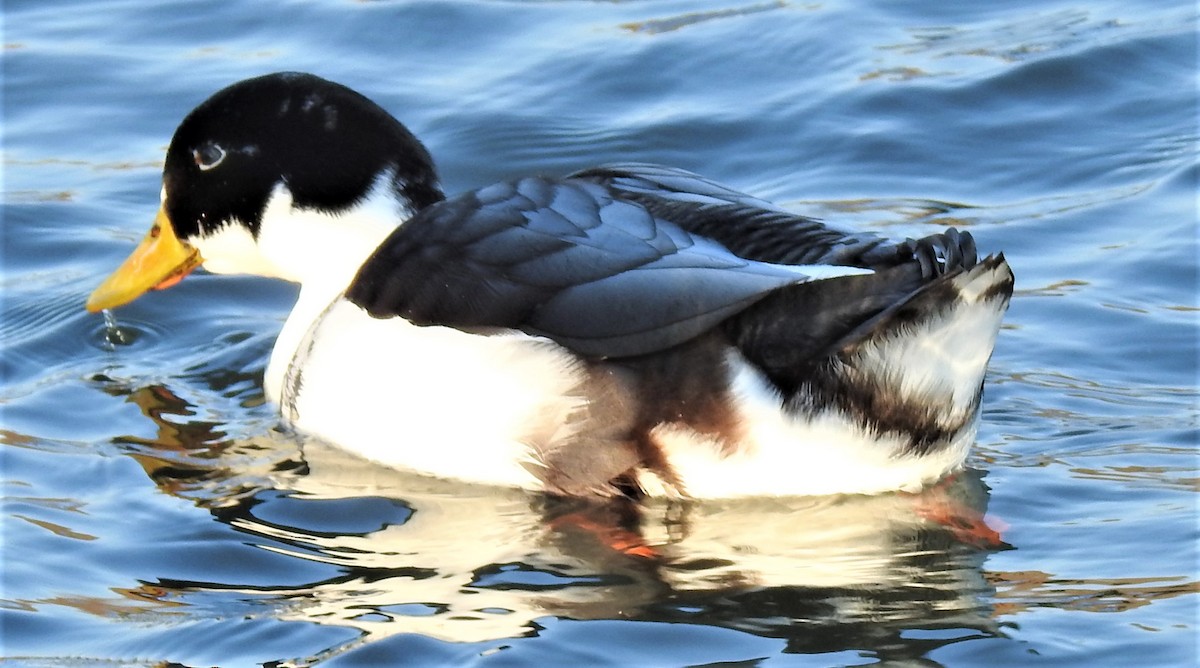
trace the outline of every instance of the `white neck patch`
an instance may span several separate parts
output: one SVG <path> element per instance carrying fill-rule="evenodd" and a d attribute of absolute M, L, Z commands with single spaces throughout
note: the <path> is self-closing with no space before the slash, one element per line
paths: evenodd
<path fill-rule="evenodd" d="M 229 221 L 215 232 L 192 240 L 203 258 L 205 270 L 220 274 L 246 274 L 283 279 L 304 285 L 336 283 L 339 290 L 345 286 L 361 264 L 386 236 L 413 213 L 411 206 L 400 203 L 391 187 L 391 174 L 381 175 L 362 202 L 342 212 L 334 213 L 296 207 L 292 193 L 284 183 L 277 184 L 267 202 L 262 214 L 258 238 L 254 238 L 246 224 L 238 220 Z"/>

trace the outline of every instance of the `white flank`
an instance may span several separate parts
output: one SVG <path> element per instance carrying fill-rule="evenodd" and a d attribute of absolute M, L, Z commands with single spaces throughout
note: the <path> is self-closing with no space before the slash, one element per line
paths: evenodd
<path fill-rule="evenodd" d="M 546 340 L 515 332 L 481 336 L 445 327 L 418 327 L 401 318 L 375 319 L 352 303 L 339 298 L 300 343 L 293 366 L 302 373 L 295 397 L 285 386 L 281 410 L 296 428 L 380 463 L 430 475 L 481 483 L 537 489 L 541 484 L 522 464 L 532 460 L 527 443 L 561 430 L 583 398 L 570 396 L 583 378 L 572 354 Z"/>
<path fill-rule="evenodd" d="M 899 456 L 904 443 L 899 437 L 877 434 L 833 408 L 808 419 L 784 413 L 781 399 L 758 370 L 733 353 L 730 360 L 736 409 L 747 427 L 746 440 L 731 454 L 724 454 L 719 445 L 691 431 L 669 426 L 658 427 L 653 435 L 693 498 L 718 498 L 760 496 L 847 494 L 869 494 L 900 490 L 913 491 L 961 466 L 975 435 L 973 426 L 960 435 L 955 442 L 924 457 Z M 642 481 L 653 495 L 666 493 L 651 481 Z"/>

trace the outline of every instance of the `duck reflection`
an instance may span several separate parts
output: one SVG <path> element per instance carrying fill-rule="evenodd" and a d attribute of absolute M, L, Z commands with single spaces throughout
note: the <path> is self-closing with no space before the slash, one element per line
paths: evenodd
<path fill-rule="evenodd" d="M 967 471 L 919 494 L 708 501 L 702 503 L 562 500 L 522 492 L 431 479 L 377 466 L 321 443 L 270 430 L 254 438 L 227 440 L 213 424 L 176 422 L 194 411 L 166 387 L 134 389 L 130 397 L 159 428 L 159 439 L 127 439 L 128 451 L 162 490 L 191 500 L 263 549 L 290 558 L 328 565 L 333 577 L 301 584 L 255 585 L 163 579 L 142 588 L 139 594 L 210 609 L 213 596 L 229 597 L 222 605 L 249 605 L 278 619 L 344 627 L 354 638 L 323 653 L 328 656 L 399 634 L 418 634 L 447 641 L 479 643 L 536 635 L 544 618 L 648 620 L 719 626 L 786 640 L 789 652 L 826 652 L 863 648 L 893 659 L 916 658 L 941 645 L 965 639 L 960 631 L 912 640 L 911 629 L 967 629 L 969 637 L 998 634 L 988 600 L 993 591 L 981 574 L 983 559 L 993 550 L 1007 547 L 983 519 L 988 494 L 977 473 Z"/>

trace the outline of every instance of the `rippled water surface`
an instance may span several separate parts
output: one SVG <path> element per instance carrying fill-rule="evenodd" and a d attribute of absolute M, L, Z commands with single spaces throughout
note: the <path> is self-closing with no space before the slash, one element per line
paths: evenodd
<path fill-rule="evenodd" d="M 1195 665 L 1197 658 L 1197 24 L 1193 2 L 1070 1 L 996 3 L 679 1 L 147 2 L 9 0 L 3 7 L 3 222 L 0 423 L 3 506 L 2 654 L 13 665 L 596 665 L 641 666 L 726 665 Z M 311 71 L 357 88 L 393 112 L 429 144 L 450 193 L 527 172 L 559 173 L 605 161 L 633 159 L 679 165 L 838 224 L 912 237 L 949 225 L 970 229 L 984 251 L 1004 250 L 1019 278 L 989 374 L 982 427 L 969 471 L 922 494 L 597 508 L 553 502 L 533 495 L 432 481 L 370 467 L 332 449 L 279 432 L 260 385 L 266 358 L 295 290 L 262 280 L 198 275 L 121 310 L 116 336 L 81 303 L 145 231 L 157 207 L 163 150 L 181 116 L 216 89 L 247 76 L 283 69 Z"/>

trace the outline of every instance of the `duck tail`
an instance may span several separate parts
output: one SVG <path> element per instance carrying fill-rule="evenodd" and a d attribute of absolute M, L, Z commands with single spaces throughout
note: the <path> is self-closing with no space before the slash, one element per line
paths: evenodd
<path fill-rule="evenodd" d="M 835 352 L 824 360 L 792 400 L 802 404 L 826 406 L 832 404 L 879 431 L 905 434 L 915 455 L 956 440 L 976 423 L 985 373 L 1013 290 L 1014 276 L 1002 253 L 939 277 L 850 331 L 834 345 Z"/>
<path fill-rule="evenodd" d="M 729 337 L 747 359 L 759 367 L 786 397 L 798 388 L 828 359 L 886 329 L 892 321 L 904 314 L 904 305 L 935 304 L 939 297 L 948 300 L 953 296 L 938 291 L 954 277 L 974 269 L 978 261 L 975 243 L 971 234 L 952 229 L 917 240 L 910 239 L 900 243 L 849 244 L 833 247 L 820 261 L 872 269 L 872 273 L 792 286 L 778 290 L 724 324 Z"/>

